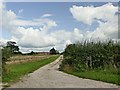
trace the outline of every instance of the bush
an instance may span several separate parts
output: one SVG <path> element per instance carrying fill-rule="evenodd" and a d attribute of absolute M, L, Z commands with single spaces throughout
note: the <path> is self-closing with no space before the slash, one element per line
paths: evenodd
<path fill-rule="evenodd" d="M 109 41 L 103 42 L 97 41 L 99 42 L 91 42 L 87 41 L 81 42 L 75 44 L 71 44 L 67 46 L 63 54 L 64 56 L 64 60 L 62 62 L 61 67 L 60 65 L 61 70 L 64 70 L 64 68 L 67 64 L 68 65 L 74 69 L 78 71 L 91 70 L 89 69 L 93 70 L 100 69 L 104 69 L 104 70 L 109 68 L 113 69 L 118 70 L 118 69 L 120 66 L 120 62 L 119 58 L 120 58 L 119 52 L 119 48 L 120 48 L 119 42 L 115 42 L 111 40 Z"/>
<path fill-rule="evenodd" d="M 7 60 L 8 62 L 8 57 L 9 59 L 12 55 L 12 49 L 11 51 L 10 47 L 4 47 L 2 50 L 2 73 L 5 74 L 9 71 L 8 70 L 5 65 L 6 65 Z"/>

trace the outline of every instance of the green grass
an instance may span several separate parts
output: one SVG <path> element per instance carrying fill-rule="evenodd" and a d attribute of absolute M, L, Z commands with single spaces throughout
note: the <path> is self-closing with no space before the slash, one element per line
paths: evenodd
<path fill-rule="evenodd" d="M 70 71 L 65 71 L 66 73 L 74 75 L 81 78 L 92 79 L 94 80 L 106 82 L 115 84 L 120 85 L 120 81 L 118 80 L 120 80 L 120 76 L 116 73 L 111 73 L 107 71 L 100 70 L 98 71 L 86 71 L 82 72 Z"/>
<path fill-rule="evenodd" d="M 21 76 L 25 75 L 29 73 L 31 73 L 41 67 L 52 62 L 58 58 L 60 56 L 58 55 L 54 56 L 52 56 L 48 58 L 41 60 L 34 61 L 32 62 L 28 62 L 16 64 L 12 64 L 5 66 L 9 69 L 9 73 L 5 75 L 2 76 L 2 82 L 6 82 L 9 83 L 14 82 L 19 80 Z"/>

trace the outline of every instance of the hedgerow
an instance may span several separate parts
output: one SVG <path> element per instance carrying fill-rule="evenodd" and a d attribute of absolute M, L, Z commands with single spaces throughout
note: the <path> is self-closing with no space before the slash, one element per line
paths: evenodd
<path fill-rule="evenodd" d="M 87 40 L 83 42 L 79 42 L 75 44 L 71 44 L 67 46 L 65 50 L 63 55 L 64 57 L 64 59 L 61 64 L 60 67 L 61 70 L 65 70 L 65 68 L 66 66 L 71 68 L 77 71 L 93 70 L 100 69 L 104 70 L 108 69 L 113 71 L 113 72 L 118 70 L 120 66 L 120 59 L 119 59 L 120 57 L 119 52 L 120 46 L 118 41 L 113 41 L 111 40 L 102 42 L 102 41 L 93 42 L 91 41 L 87 41 Z"/>

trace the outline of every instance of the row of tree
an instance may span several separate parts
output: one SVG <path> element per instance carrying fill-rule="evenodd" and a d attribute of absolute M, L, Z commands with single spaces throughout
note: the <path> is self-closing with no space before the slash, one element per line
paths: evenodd
<path fill-rule="evenodd" d="M 119 68 L 120 70 L 120 56 L 119 52 L 120 50 L 120 46 L 119 42 L 116 42 L 111 40 L 109 41 L 103 42 L 97 41 L 99 42 L 92 42 L 86 41 L 79 43 L 81 42 L 74 44 L 72 44 L 68 46 L 67 47 L 65 50 L 63 56 L 64 54 L 64 60 L 63 60 L 60 68 L 62 69 L 60 70 L 64 70 L 66 65 L 71 67 L 75 70 L 80 71 L 88 70 L 92 69 L 90 70 L 99 69 L 110 69 L 110 68 L 118 70 Z"/>
<path fill-rule="evenodd" d="M 51 54 L 52 55 L 59 54 L 59 51 L 54 48 L 52 48 L 52 50 L 51 48 L 49 52 L 45 52 Z M 26 54 L 27 55 L 34 55 L 39 53 L 32 51 L 31 52 Z"/>

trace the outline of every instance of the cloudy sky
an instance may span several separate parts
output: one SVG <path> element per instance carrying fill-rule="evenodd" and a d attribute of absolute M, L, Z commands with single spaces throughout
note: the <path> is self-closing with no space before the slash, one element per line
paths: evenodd
<path fill-rule="evenodd" d="M 78 41 L 82 41 L 88 39 L 94 39 L 94 40 L 98 39 L 102 40 L 109 39 L 117 39 L 118 37 L 118 16 L 117 18 L 118 12 L 118 8 L 117 3 L 99 2 L 64 2 L 66 3 L 58 2 L 29 2 L 8 2 L 4 3 L 0 3 L 0 12 L 1 10 L 0 16 L 2 13 L 2 20 L 0 20 L 0 23 L 2 23 L 2 32 L 0 32 L 1 37 L 0 41 L 1 45 L 9 40 L 15 41 L 20 46 L 20 50 L 23 52 L 38 51 L 48 51 L 53 47 L 60 51 L 63 51 L 67 44 L 69 44 L 74 43 Z"/>

